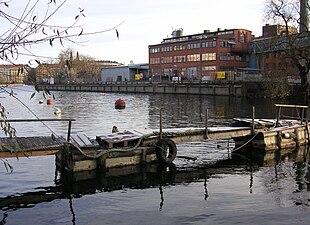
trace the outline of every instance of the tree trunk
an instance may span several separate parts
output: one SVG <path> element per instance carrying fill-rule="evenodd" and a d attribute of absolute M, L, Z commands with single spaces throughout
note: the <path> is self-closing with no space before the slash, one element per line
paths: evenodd
<path fill-rule="evenodd" d="M 309 88 L 308 78 L 307 76 L 309 72 L 310 67 L 308 66 L 310 61 L 305 64 L 304 66 L 298 63 L 299 74 L 301 79 L 301 84 L 303 99 L 303 104 L 308 105 L 308 98 L 309 92 L 308 88 Z"/>

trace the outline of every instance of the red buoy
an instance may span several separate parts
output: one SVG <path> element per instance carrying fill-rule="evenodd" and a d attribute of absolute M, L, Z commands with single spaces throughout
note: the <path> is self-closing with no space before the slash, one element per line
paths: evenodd
<path fill-rule="evenodd" d="M 122 99 L 117 99 L 115 102 L 115 108 L 118 109 L 124 109 L 126 105 L 124 100 Z"/>
<path fill-rule="evenodd" d="M 52 99 L 47 99 L 47 105 L 52 105 L 53 103 Z"/>

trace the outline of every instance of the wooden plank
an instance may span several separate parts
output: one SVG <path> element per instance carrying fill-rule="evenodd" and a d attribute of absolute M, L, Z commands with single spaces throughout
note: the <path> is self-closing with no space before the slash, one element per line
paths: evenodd
<path fill-rule="evenodd" d="M 65 139 L 62 137 L 56 137 L 56 139 L 55 139 L 50 136 L 40 136 L 38 137 L 16 137 L 12 138 L 4 137 L 0 138 L 0 141 L 3 151 L 7 152 L 14 151 L 25 151 L 30 150 L 34 151 L 36 150 L 40 151 L 41 150 L 48 150 L 57 148 L 57 149 L 61 148 L 64 143 L 65 143 Z"/>
<path fill-rule="evenodd" d="M 71 140 L 80 147 L 83 147 L 85 145 L 83 141 L 81 140 L 77 134 L 73 134 L 75 135 L 71 135 Z"/>
<path fill-rule="evenodd" d="M 92 146 L 93 145 L 85 134 L 78 134 L 78 137 L 84 142 L 85 146 Z"/>
<path fill-rule="evenodd" d="M 5 158 L 28 157 L 40 156 L 51 155 L 56 153 L 60 150 L 44 150 L 40 151 L 27 151 L 23 152 L 19 151 L 20 152 L 1 152 L 0 150 L 0 158 Z"/>

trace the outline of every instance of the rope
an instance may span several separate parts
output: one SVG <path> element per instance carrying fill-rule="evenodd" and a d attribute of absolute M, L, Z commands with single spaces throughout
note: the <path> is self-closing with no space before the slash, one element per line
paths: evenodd
<path fill-rule="evenodd" d="M 260 132 L 257 133 L 250 139 L 245 143 L 244 144 L 237 148 L 232 151 L 233 152 L 237 151 L 244 147 L 252 141 Z"/>
<path fill-rule="evenodd" d="M 143 138 L 140 138 L 138 142 L 135 146 L 131 148 L 125 149 L 116 148 L 108 149 L 105 151 L 101 151 L 99 154 L 93 155 L 86 154 L 79 146 L 71 142 L 69 143 L 72 145 L 84 156 L 88 158 L 95 159 L 100 158 L 102 156 L 111 152 L 125 152 L 132 151 L 137 149 L 141 143 Z"/>

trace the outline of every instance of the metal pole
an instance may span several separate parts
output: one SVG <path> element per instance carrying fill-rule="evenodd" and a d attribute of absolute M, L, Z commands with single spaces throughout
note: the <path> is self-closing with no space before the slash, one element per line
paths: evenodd
<path fill-rule="evenodd" d="M 71 129 L 71 125 L 72 121 L 69 121 L 68 128 L 67 139 L 68 143 L 70 141 Z"/>
<path fill-rule="evenodd" d="M 304 114 L 305 110 L 304 112 L 304 108 L 302 108 L 301 122 L 301 124 L 303 124 Z"/>
<path fill-rule="evenodd" d="M 206 109 L 205 120 L 205 139 L 208 139 L 208 109 Z"/>
<path fill-rule="evenodd" d="M 281 111 L 281 106 L 278 106 L 278 113 L 276 123 L 276 128 L 279 124 L 279 122 Z"/>
<path fill-rule="evenodd" d="M 254 125 L 255 121 L 255 106 L 253 106 L 252 109 L 252 134 L 254 134 L 255 130 L 255 123 Z"/>
<path fill-rule="evenodd" d="M 160 110 L 160 129 L 159 138 L 162 139 L 162 107 Z"/>

